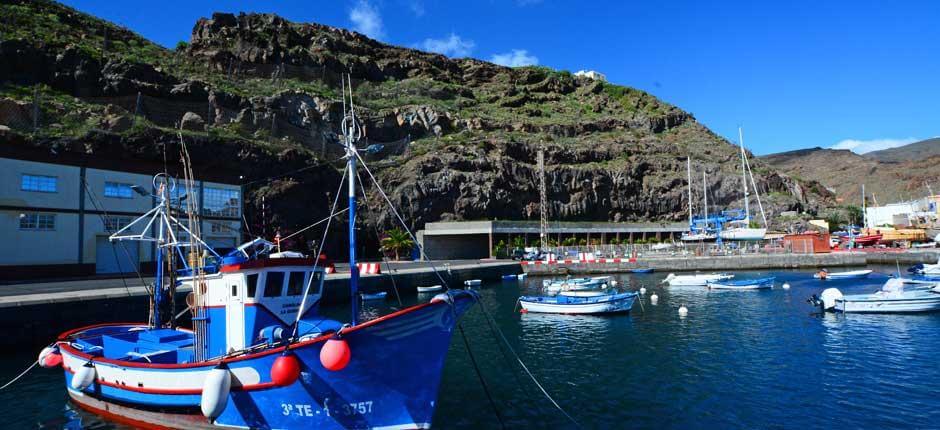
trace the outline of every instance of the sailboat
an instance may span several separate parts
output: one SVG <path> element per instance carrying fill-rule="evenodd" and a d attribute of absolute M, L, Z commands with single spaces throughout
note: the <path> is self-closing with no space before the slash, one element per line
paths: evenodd
<path fill-rule="evenodd" d="M 741 156 L 742 184 L 744 199 L 744 208 L 745 218 L 738 220 L 733 220 L 728 222 L 729 227 L 724 229 L 720 233 L 720 237 L 724 240 L 763 240 L 766 234 L 766 219 L 757 189 L 752 174 L 749 176 L 754 189 L 764 222 L 765 228 L 750 228 L 751 221 L 749 209 L 748 177 L 750 172 L 750 168 L 746 156 L 743 139 L 743 131 L 739 126 L 739 140 Z"/>
<path fill-rule="evenodd" d="M 154 178 L 154 208 L 110 237 L 114 240 L 136 240 L 155 244 L 157 266 L 149 320 L 141 323 L 105 323 L 69 330 L 41 352 L 39 362 L 45 367 L 62 367 L 68 396 L 80 408 L 135 427 L 184 429 L 197 428 L 308 428 L 329 429 L 352 428 L 430 428 L 450 338 L 459 319 L 478 299 L 477 293 L 463 289 L 443 292 L 426 302 L 368 321 L 359 321 L 358 270 L 356 263 L 356 187 L 358 155 L 354 136 L 359 133 L 349 87 L 349 108 L 343 120 L 348 188 L 351 319 L 347 324 L 318 314 L 325 273 L 317 260 L 274 251 L 272 243 L 258 238 L 221 257 L 201 239 L 191 217 L 189 224 L 176 219 L 180 199 L 173 197 L 174 180 L 162 174 Z M 192 328 L 177 325 L 172 301 L 177 287 L 193 289 L 187 303 L 193 316 Z M 212 258 L 202 257 L 204 249 Z"/>
<path fill-rule="evenodd" d="M 704 217 L 702 225 L 696 229 L 695 224 L 695 219 L 693 215 L 693 204 L 691 170 L 691 164 L 690 157 L 687 157 L 687 168 L 689 203 L 689 231 L 683 234 L 680 239 L 683 241 L 690 242 L 713 241 L 717 239 L 717 235 L 713 232 L 708 231 L 708 216 L 707 193 L 707 183 L 706 174 L 703 170 L 704 213 Z"/>

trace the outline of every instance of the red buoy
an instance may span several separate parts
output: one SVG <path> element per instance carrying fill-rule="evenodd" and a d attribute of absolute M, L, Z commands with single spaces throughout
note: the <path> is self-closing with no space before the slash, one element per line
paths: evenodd
<path fill-rule="evenodd" d="M 272 381 L 279 386 L 285 386 L 293 384 L 299 377 L 300 373 L 300 365 L 299 361 L 295 355 L 288 353 L 278 357 L 275 361 L 271 368 L 270 374 Z"/>
<path fill-rule="evenodd" d="M 351 356 L 351 351 L 347 342 L 343 339 L 329 339 L 320 351 L 320 360 L 322 365 L 327 369 L 331 371 L 339 371 L 345 368 L 349 363 Z"/>

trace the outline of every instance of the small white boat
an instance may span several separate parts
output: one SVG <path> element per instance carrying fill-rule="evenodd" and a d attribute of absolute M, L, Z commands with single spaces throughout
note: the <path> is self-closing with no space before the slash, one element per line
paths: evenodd
<path fill-rule="evenodd" d="M 638 294 L 633 292 L 606 294 L 589 297 L 575 297 L 560 295 L 548 297 L 542 296 L 523 296 L 519 298 L 523 313 L 531 312 L 536 313 L 583 314 L 600 314 L 622 312 L 628 312 L 632 307 Z"/>
<path fill-rule="evenodd" d="M 684 233 L 681 237 L 681 241 L 689 242 L 710 241 L 714 241 L 717 239 L 717 235 L 714 233 Z"/>
<path fill-rule="evenodd" d="M 363 301 L 374 301 L 385 300 L 388 292 L 384 292 L 370 293 L 360 293 L 360 296 Z"/>
<path fill-rule="evenodd" d="M 465 280 L 464 283 L 465 286 L 473 287 L 480 286 L 483 282 L 479 279 L 473 279 L 469 280 Z"/>
<path fill-rule="evenodd" d="M 417 288 L 417 292 L 420 293 L 427 293 L 440 291 L 444 288 L 440 285 L 434 285 L 432 286 L 424 286 L 426 287 L 418 286 Z"/>
<path fill-rule="evenodd" d="M 560 280 L 543 280 L 543 289 L 550 294 L 555 294 L 562 291 L 568 291 L 591 290 L 602 288 L 606 288 L 610 280 L 610 276 L 604 276 L 600 277 L 571 278 Z"/>
<path fill-rule="evenodd" d="M 763 278 L 735 280 L 729 280 L 711 281 L 707 283 L 708 289 L 740 290 L 746 290 L 769 289 L 773 288 L 775 277 L 765 277 Z"/>
<path fill-rule="evenodd" d="M 918 264 L 908 269 L 908 271 L 915 274 L 926 275 L 940 275 L 940 263 L 935 264 Z"/>
<path fill-rule="evenodd" d="M 870 294 L 843 295 L 837 288 L 829 288 L 823 291 L 819 297 L 813 296 L 810 301 L 819 306 L 825 311 L 831 311 L 847 313 L 912 313 L 940 311 L 940 288 L 935 284 L 931 287 L 917 287 L 905 290 L 905 281 L 897 278 L 892 278 L 885 283 L 881 290 Z"/>
<path fill-rule="evenodd" d="M 874 271 L 870 270 L 863 270 L 840 272 L 829 272 L 824 269 L 824 270 L 813 275 L 815 279 L 827 280 L 854 279 L 858 279 L 866 277 Z"/>
<path fill-rule="evenodd" d="M 517 279 L 522 280 L 526 279 L 527 277 L 527 273 L 522 273 L 517 275 Z"/>
<path fill-rule="evenodd" d="M 667 283 L 671 286 L 705 286 L 710 282 L 724 281 L 734 278 L 733 274 L 720 273 L 685 275 L 676 275 L 671 273 L 660 283 Z"/>
<path fill-rule="evenodd" d="M 766 228 L 733 227 L 726 230 L 722 230 L 720 233 L 720 237 L 724 240 L 751 241 L 763 240 L 766 234 Z"/>

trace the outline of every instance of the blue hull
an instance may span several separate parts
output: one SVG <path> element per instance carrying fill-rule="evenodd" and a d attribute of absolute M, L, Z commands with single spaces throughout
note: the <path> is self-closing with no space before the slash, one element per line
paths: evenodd
<path fill-rule="evenodd" d="M 301 375 L 297 381 L 287 386 L 276 386 L 271 382 L 270 369 L 283 347 L 229 359 L 226 363 L 233 375 L 233 388 L 228 397 L 225 409 L 213 424 L 217 426 L 244 428 L 312 428 L 325 429 L 386 427 L 399 428 L 430 428 L 444 363 L 454 328 L 459 318 L 477 300 L 474 292 L 453 292 L 454 306 L 441 302 L 421 305 L 345 330 L 343 336 L 351 350 L 351 359 L 345 368 L 336 372 L 325 369 L 318 356 L 328 336 L 295 343 L 289 348 L 301 362 Z M 84 397 L 91 402 L 107 402 L 122 405 L 126 411 L 115 418 L 147 423 L 146 417 L 158 408 L 165 417 L 184 417 L 184 421 L 151 423 L 157 427 L 192 428 L 194 422 L 207 423 L 199 411 L 201 393 L 183 389 L 173 392 L 161 391 L 107 376 L 107 372 L 120 369 L 128 380 L 176 381 L 183 384 L 194 375 L 216 367 L 215 361 L 197 365 L 153 366 L 137 363 L 128 368 L 115 361 L 101 358 L 93 360 L 101 378 L 80 393 L 69 387 L 73 399 L 81 404 Z M 90 357 L 64 345 L 66 387 L 70 385 L 74 370 Z"/>

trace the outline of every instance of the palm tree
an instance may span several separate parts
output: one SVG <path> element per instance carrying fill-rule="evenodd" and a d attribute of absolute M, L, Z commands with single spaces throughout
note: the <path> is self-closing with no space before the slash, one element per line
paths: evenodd
<path fill-rule="evenodd" d="M 401 250 L 410 250 L 415 246 L 409 234 L 401 229 L 398 228 L 387 231 L 385 237 L 381 239 L 381 251 L 386 252 L 393 252 L 396 260 L 400 259 L 399 255 Z"/>

